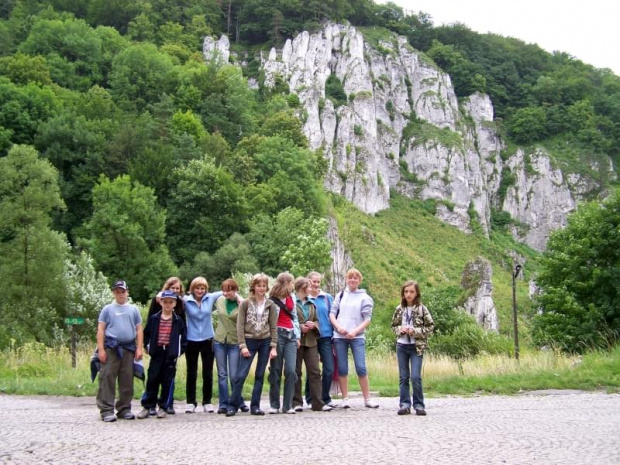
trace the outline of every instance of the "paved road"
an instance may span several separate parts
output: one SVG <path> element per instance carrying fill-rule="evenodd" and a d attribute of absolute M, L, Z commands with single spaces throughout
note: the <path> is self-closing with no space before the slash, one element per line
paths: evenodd
<path fill-rule="evenodd" d="M 361 399 L 352 399 L 352 409 L 327 412 L 305 412 L 294 415 L 270 415 L 255 417 L 240 413 L 231 419 L 215 414 L 179 414 L 163 419 L 123 421 L 107 424 L 100 421 L 93 398 L 0 396 L 0 463 L 7 464 L 281 464 L 493 464 L 620 464 L 620 394 L 568 392 L 524 395 L 511 397 L 491 396 L 467 398 L 436 398 L 427 400 L 428 417 L 396 416 L 397 398 L 379 398 L 380 408 L 373 411 L 362 407 Z M 134 401 L 134 412 L 140 406 Z"/>

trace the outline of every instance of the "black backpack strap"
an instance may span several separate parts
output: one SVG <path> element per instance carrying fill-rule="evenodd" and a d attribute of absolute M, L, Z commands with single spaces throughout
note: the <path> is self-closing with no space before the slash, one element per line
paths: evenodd
<path fill-rule="evenodd" d="M 294 321 L 294 317 L 291 311 L 289 311 L 287 307 L 281 302 L 281 300 L 275 297 L 270 297 L 270 301 L 271 300 L 283 311 L 290 317 L 292 321 Z"/>
<path fill-rule="evenodd" d="M 335 318 L 337 319 L 339 315 L 340 311 L 340 303 L 342 299 L 344 292 L 344 290 L 341 290 L 339 294 L 337 295 L 337 299 L 339 303 L 339 305 L 336 314 Z"/>

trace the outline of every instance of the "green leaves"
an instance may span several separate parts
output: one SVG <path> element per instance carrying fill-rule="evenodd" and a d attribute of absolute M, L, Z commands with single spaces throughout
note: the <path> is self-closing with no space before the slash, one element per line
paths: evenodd
<path fill-rule="evenodd" d="M 534 339 L 539 344 L 553 345 L 568 351 L 582 351 L 586 348 L 607 346 L 620 338 L 620 287 L 618 283 L 620 278 L 620 197 L 617 191 L 601 205 L 595 202 L 582 206 L 569 218 L 567 227 L 552 234 L 543 258 L 542 268 L 536 281 L 543 291 L 539 299 L 542 313 L 534 318 Z"/>

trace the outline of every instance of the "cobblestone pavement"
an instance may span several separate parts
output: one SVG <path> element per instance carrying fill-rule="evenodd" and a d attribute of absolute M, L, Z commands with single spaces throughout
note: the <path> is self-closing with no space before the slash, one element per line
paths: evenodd
<path fill-rule="evenodd" d="M 363 408 L 361 399 L 352 399 L 352 409 L 258 417 L 240 413 L 230 419 L 222 415 L 199 413 L 191 415 L 180 412 L 167 418 L 102 423 L 93 398 L 0 396 L 0 464 L 257 464 L 309 464 L 313 463 L 352 464 L 620 464 L 620 394 L 554 392 L 509 397 L 498 396 L 434 398 L 427 400 L 428 417 L 396 416 L 397 398 L 379 398 L 380 408 L 375 410 Z M 134 401 L 134 412 L 140 411 L 138 402 Z M 264 398 L 261 405 L 266 408 L 268 403 Z"/>

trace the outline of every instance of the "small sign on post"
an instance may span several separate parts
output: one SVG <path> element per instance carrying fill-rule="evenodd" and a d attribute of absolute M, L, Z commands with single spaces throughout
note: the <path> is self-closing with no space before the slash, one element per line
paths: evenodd
<path fill-rule="evenodd" d="M 76 368 L 77 364 L 76 355 L 76 344 L 77 346 L 76 337 L 76 332 L 74 326 L 77 325 L 81 325 L 85 323 L 84 317 L 67 317 L 64 321 L 66 325 L 70 326 L 71 330 L 71 349 L 72 367 Z"/>

